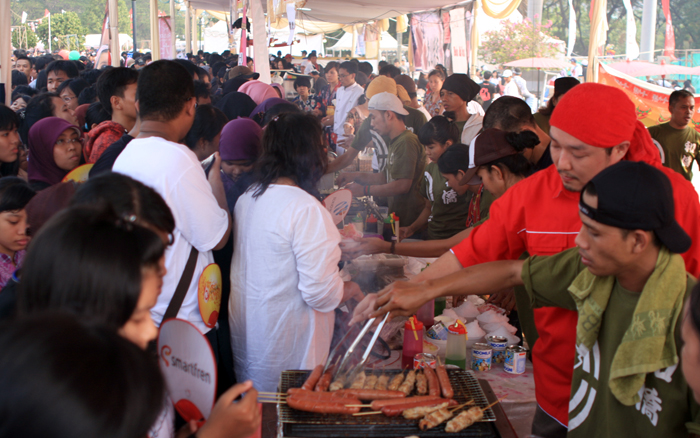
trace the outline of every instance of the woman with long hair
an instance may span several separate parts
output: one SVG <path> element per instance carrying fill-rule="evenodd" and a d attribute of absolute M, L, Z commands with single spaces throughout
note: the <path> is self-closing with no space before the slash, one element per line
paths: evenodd
<path fill-rule="evenodd" d="M 317 118 L 310 114 L 286 113 L 278 116 L 267 125 L 262 138 L 262 153 L 256 164 L 253 184 L 238 200 L 235 207 L 234 252 L 231 268 L 231 295 L 229 301 L 229 319 L 237 380 L 251 380 L 261 391 L 275 391 L 280 373 L 286 369 L 309 369 L 325 361 L 328 356 L 335 318 L 334 309 L 347 299 L 362 296 L 355 282 L 344 283 L 339 274 L 340 248 L 340 235 L 328 212 L 318 199 L 317 183 L 324 174 L 327 160 L 322 139 L 321 126 Z"/>

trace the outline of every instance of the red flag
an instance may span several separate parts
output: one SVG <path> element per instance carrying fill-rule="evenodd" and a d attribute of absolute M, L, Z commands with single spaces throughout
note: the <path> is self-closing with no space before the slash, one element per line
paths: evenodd
<path fill-rule="evenodd" d="M 50 13 L 48 9 L 45 9 L 45 13 L 44 17 L 48 16 Z"/>
<path fill-rule="evenodd" d="M 662 0 L 662 7 L 666 23 L 665 32 L 664 55 L 675 59 L 674 53 L 675 51 L 675 38 L 670 10 L 669 0 Z"/>

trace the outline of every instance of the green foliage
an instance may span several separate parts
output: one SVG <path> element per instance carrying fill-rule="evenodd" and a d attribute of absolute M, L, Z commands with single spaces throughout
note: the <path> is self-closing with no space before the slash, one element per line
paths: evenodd
<path fill-rule="evenodd" d="M 551 37 L 549 30 L 551 22 L 544 25 L 533 23 L 526 19 L 521 22 L 514 22 L 507 20 L 502 22 L 502 29 L 486 32 L 483 37 L 482 45 L 479 54 L 487 63 L 500 64 L 515 60 L 533 57 L 554 57 L 557 53 L 557 48 L 553 43 L 548 41 Z"/>
<path fill-rule="evenodd" d="M 20 28 L 16 28 L 12 32 L 12 46 L 16 48 L 21 48 L 25 49 L 29 48 L 33 48 L 38 44 L 38 39 L 35 33 L 27 26 L 23 26 Z"/>
<path fill-rule="evenodd" d="M 82 50 L 84 46 L 85 36 L 86 33 L 77 14 L 73 12 L 65 12 L 67 13 L 51 14 L 51 23 L 52 49 Z M 37 35 L 42 42 L 48 47 L 48 24 L 49 20 L 45 19 L 37 28 Z"/>
<path fill-rule="evenodd" d="M 106 0 L 91 0 L 86 12 L 80 14 L 81 21 L 88 34 L 97 34 L 101 33 L 105 14 Z M 118 0 L 118 15 L 119 33 L 123 33 L 129 35 L 131 34 L 131 20 L 129 14 L 131 4 L 127 5 L 126 0 Z"/>

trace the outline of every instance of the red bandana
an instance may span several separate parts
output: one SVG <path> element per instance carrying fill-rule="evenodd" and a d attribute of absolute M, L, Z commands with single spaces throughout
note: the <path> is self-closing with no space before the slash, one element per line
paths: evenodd
<path fill-rule="evenodd" d="M 550 120 L 550 125 L 558 128 L 585 143 L 596 147 L 607 148 L 615 146 L 625 141 L 630 141 L 630 147 L 624 159 L 632 161 L 640 161 L 660 167 L 661 163 L 659 150 L 655 146 L 646 128 L 636 117 L 635 105 L 621 89 L 596 83 L 586 83 L 574 87 L 563 96 L 556 106 Z"/>

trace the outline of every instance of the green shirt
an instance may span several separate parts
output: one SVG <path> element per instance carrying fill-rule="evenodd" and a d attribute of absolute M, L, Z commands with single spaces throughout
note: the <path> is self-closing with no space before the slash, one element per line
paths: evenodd
<path fill-rule="evenodd" d="M 380 135 L 371 129 L 371 120 L 368 116 L 362 123 L 351 145 L 352 148 L 360 151 L 364 150 L 367 145 L 372 142 L 375 149 L 380 172 L 384 170 L 387 165 L 389 137 Z M 427 121 L 425 115 L 419 110 L 406 106 L 403 107 L 409 112 L 405 119 L 405 124 L 407 129 L 417 135 L 418 131 Z"/>
<path fill-rule="evenodd" d="M 410 225 L 418 218 L 424 207 L 424 201 L 419 192 L 419 187 L 425 167 L 426 161 L 425 151 L 417 136 L 407 130 L 392 140 L 389 146 L 389 154 L 387 168 L 387 183 L 400 179 L 412 179 L 411 190 L 405 194 L 389 197 L 389 212 L 394 212 L 399 218 L 401 224 Z"/>
<path fill-rule="evenodd" d="M 547 116 L 538 111 L 533 116 L 537 125 L 546 133 L 549 135 L 550 129 L 550 125 L 549 121 L 551 116 Z"/>
<path fill-rule="evenodd" d="M 700 157 L 700 151 L 698 147 L 700 143 L 700 133 L 690 127 L 686 127 L 682 129 L 677 129 L 670 126 L 669 122 L 647 128 L 651 137 L 661 145 L 664 155 L 664 166 L 668 167 L 682 174 L 686 179 L 691 180 L 692 176 L 692 163 Z"/>
<path fill-rule="evenodd" d="M 647 374 L 640 403 L 633 406 L 622 405 L 611 392 L 608 385 L 611 365 L 616 351 L 631 322 L 640 294 L 628 291 L 616 283 L 605 311 L 597 341 L 591 351 L 578 357 L 575 363 L 571 389 L 568 438 L 671 437 L 683 437 L 691 433 L 700 433 L 700 409 L 681 371 L 680 364 Z M 584 267 L 576 247 L 552 256 L 532 256 L 524 263 L 521 276 L 533 307 L 553 306 L 576 310 L 576 304 L 567 289 Z M 680 328 L 683 318 L 679 318 L 675 331 L 677 349 L 681 347 Z M 688 275 L 686 298 L 696 282 Z"/>
<path fill-rule="evenodd" d="M 456 191 L 449 187 L 446 180 L 439 171 L 437 163 L 431 162 L 425 168 L 424 174 L 420 184 L 420 194 L 432 203 L 432 213 L 428 220 L 427 236 L 429 240 L 437 240 L 446 239 L 466 229 L 466 222 L 468 214 L 468 205 L 472 196 L 471 191 L 459 196 Z"/>

